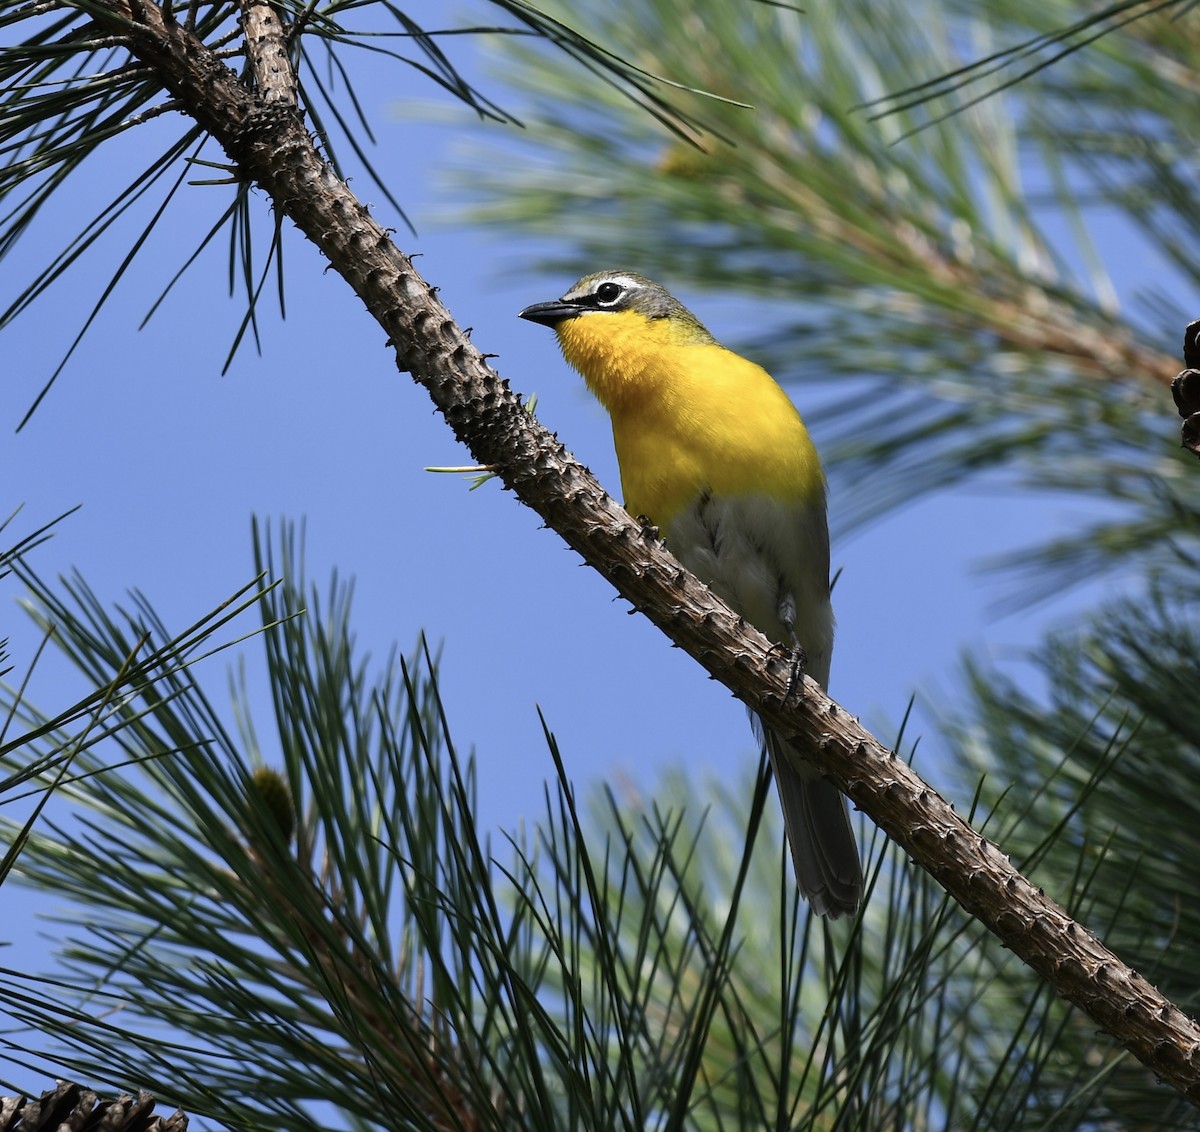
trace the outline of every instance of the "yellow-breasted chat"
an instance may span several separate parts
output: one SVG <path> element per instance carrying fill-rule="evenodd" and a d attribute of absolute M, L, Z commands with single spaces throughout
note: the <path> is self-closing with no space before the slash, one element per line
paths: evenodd
<path fill-rule="evenodd" d="M 665 288 L 630 270 L 610 270 L 587 275 L 557 300 L 526 306 L 519 317 L 554 328 L 566 361 L 577 370 L 610 414 L 626 510 L 655 524 L 674 554 L 734 609 L 773 641 L 803 649 L 808 674 L 827 687 L 834 625 L 829 589 L 829 548 L 825 481 L 819 458 L 800 415 L 784 391 L 763 368 L 723 347 Z M 752 716 L 765 745 L 777 783 L 798 886 L 817 913 L 831 917 L 853 914 L 862 898 L 863 879 L 845 798 L 794 750 Z"/>

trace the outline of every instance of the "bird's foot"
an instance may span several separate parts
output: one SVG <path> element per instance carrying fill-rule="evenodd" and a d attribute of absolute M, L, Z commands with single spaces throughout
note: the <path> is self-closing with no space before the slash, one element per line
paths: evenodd
<path fill-rule="evenodd" d="M 648 538 L 655 541 L 661 541 L 661 535 L 658 527 L 649 517 L 643 514 L 636 515 L 636 521 L 642 529 L 643 534 Z"/>
<path fill-rule="evenodd" d="M 795 691 L 801 687 L 803 675 L 807 665 L 807 655 L 803 647 L 794 638 L 790 651 L 790 661 L 787 686 L 784 699 L 790 699 Z"/>
<path fill-rule="evenodd" d="M 790 698 L 800 687 L 807 665 L 807 654 L 793 634 L 790 643 L 778 642 L 773 643 L 772 651 L 777 650 L 788 662 L 788 676 L 785 694 L 785 701 Z"/>

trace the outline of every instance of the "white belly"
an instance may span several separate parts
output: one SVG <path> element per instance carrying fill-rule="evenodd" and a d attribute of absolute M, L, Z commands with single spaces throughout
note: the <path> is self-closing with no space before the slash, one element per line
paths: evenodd
<path fill-rule="evenodd" d="M 832 649 L 833 617 L 829 594 L 829 541 L 824 499 L 812 504 L 782 503 L 763 494 L 715 498 L 704 494 L 677 515 L 662 532 L 669 548 L 682 562 L 744 618 L 775 642 L 792 643 L 781 612 L 789 598 L 795 607 L 795 636 L 807 657 L 806 673 L 823 686 L 827 686 Z"/>

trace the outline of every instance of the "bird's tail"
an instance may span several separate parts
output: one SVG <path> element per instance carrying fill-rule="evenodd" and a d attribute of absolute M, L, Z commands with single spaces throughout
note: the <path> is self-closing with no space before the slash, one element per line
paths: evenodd
<path fill-rule="evenodd" d="M 779 794 L 798 887 L 816 913 L 832 919 L 855 914 L 863 895 L 864 883 L 858 851 L 850 821 L 846 798 L 814 768 L 796 766 L 788 756 L 787 745 L 769 729 L 761 728 Z"/>

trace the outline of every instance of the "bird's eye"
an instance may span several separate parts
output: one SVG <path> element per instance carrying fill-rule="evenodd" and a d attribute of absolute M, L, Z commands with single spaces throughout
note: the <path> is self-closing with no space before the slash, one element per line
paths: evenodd
<path fill-rule="evenodd" d="M 623 293 L 622 287 L 616 283 L 610 281 L 602 283 L 596 290 L 595 295 L 598 302 L 606 305 L 610 305 L 616 302 Z"/>

